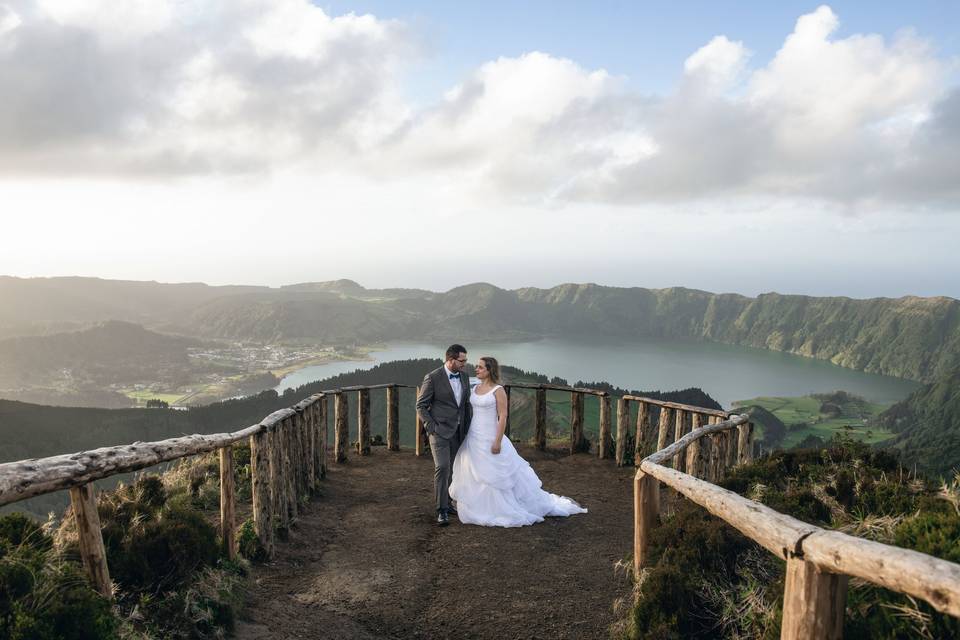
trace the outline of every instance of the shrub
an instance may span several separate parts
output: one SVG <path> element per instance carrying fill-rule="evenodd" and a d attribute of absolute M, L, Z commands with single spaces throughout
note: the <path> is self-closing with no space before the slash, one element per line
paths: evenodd
<path fill-rule="evenodd" d="M 53 548 L 52 540 L 41 528 L 21 514 L 11 514 L 0 518 L 0 637 L 12 640 L 98 640 L 116 637 L 117 624 L 108 601 L 91 589 L 79 565 L 66 559 Z"/>
<path fill-rule="evenodd" d="M 159 503 L 157 494 L 141 491 L 139 479 L 136 486 L 115 492 L 114 496 L 103 500 L 106 506 L 101 512 L 105 546 L 112 577 L 119 584 L 128 589 L 154 592 L 174 588 L 186 582 L 197 569 L 215 564 L 218 554 L 217 533 L 201 512 L 190 506 L 188 498 L 179 496 Z"/>
<path fill-rule="evenodd" d="M 35 550 L 46 551 L 52 548 L 52 540 L 37 523 L 22 513 L 15 512 L 0 518 L 0 540 L 4 541 L 12 547 L 17 547 L 24 544 Z"/>
<path fill-rule="evenodd" d="M 723 486 L 802 520 L 823 526 L 839 527 L 856 534 L 883 540 L 954 562 L 960 562 L 960 503 L 951 485 L 938 487 L 905 471 L 890 452 L 872 450 L 868 446 L 841 436 L 823 450 L 779 452 L 731 471 Z M 782 606 L 784 563 L 692 503 L 681 500 L 674 515 L 653 531 L 650 549 L 651 562 L 638 581 L 638 596 L 626 630 L 630 638 L 778 638 Z M 927 604 L 861 581 L 850 580 L 843 635 L 848 638 L 960 637 L 960 620 L 939 613 Z"/>
<path fill-rule="evenodd" d="M 237 536 L 238 549 L 241 556 L 252 561 L 262 561 L 267 559 L 266 549 L 264 547 L 255 530 L 253 519 L 246 519 L 238 529 Z"/>

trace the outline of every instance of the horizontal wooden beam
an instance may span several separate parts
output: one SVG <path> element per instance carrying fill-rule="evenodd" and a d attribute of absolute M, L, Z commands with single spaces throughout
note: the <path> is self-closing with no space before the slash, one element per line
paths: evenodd
<path fill-rule="evenodd" d="M 223 448 L 263 431 L 273 430 L 282 421 L 298 413 L 298 409 L 286 408 L 271 413 L 257 424 L 235 432 L 215 434 L 196 434 L 152 442 L 141 442 L 37 459 L 32 459 L 0 464 L 0 506 L 55 491 L 81 486 L 96 480 L 118 474 L 141 470 L 162 463 Z M 295 405 L 301 411 L 324 396 L 316 394 Z"/>
<path fill-rule="evenodd" d="M 641 396 L 625 395 L 624 399 L 631 401 L 642 402 L 658 406 L 681 410 L 704 415 L 717 416 L 724 418 L 730 417 L 734 413 L 721 410 L 711 409 L 656 399 Z"/>
<path fill-rule="evenodd" d="M 661 464 L 675 456 L 680 454 L 693 442 L 701 437 L 715 433 L 733 429 L 739 425 L 745 423 L 750 419 L 745 415 L 734 416 L 724 421 L 703 426 L 686 434 L 680 439 L 645 458 L 644 462 L 648 461 L 657 464 Z"/>
<path fill-rule="evenodd" d="M 607 392 L 602 390 L 545 383 L 536 384 L 516 383 L 502 385 L 506 388 L 514 388 L 536 390 L 541 390 L 570 392 L 574 392 L 603 397 L 611 395 Z"/>
<path fill-rule="evenodd" d="M 915 551 L 888 545 L 830 530 L 819 529 L 801 542 L 803 559 L 831 572 L 854 576 L 897 592 L 901 592 L 924 600 L 940 612 L 960 617 L 960 565 Z"/>
<path fill-rule="evenodd" d="M 333 389 L 322 390 L 321 394 L 331 395 L 341 392 L 351 392 L 365 390 L 374 390 L 391 388 L 418 388 L 414 385 L 387 383 L 371 385 L 357 385 L 344 387 Z"/>
<path fill-rule="evenodd" d="M 801 539 L 819 530 L 816 526 L 808 524 L 741 496 L 734 492 L 676 470 L 651 462 L 649 458 L 643 461 L 637 473 L 638 478 L 645 474 L 655 477 L 724 521 L 784 560 L 794 555 Z"/>

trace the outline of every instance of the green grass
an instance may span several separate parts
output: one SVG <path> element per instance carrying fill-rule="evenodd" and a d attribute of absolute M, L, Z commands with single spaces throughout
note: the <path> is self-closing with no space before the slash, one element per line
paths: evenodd
<path fill-rule="evenodd" d="M 148 399 L 157 399 L 165 401 L 173 405 L 185 396 L 181 393 L 157 393 L 147 390 L 123 390 L 124 395 L 136 401 L 138 405 L 145 405 Z"/>
<path fill-rule="evenodd" d="M 885 409 L 887 405 L 865 402 L 859 412 L 845 411 L 839 416 L 821 414 L 821 400 L 810 395 L 795 397 L 761 397 L 734 402 L 734 406 L 745 406 L 756 405 L 764 408 L 771 412 L 787 426 L 787 432 L 782 445 L 785 449 L 792 448 L 811 435 L 816 436 L 827 442 L 834 434 L 845 433 L 857 440 L 872 444 L 886 440 L 894 436 L 893 432 L 868 426 L 864 423 Z"/>

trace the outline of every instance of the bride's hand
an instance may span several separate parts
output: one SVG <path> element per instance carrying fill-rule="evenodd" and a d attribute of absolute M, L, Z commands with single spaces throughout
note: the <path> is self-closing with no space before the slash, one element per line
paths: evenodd
<path fill-rule="evenodd" d="M 491 447 L 491 453 L 495 455 L 499 454 L 501 450 L 501 444 L 498 442 L 494 442 Z"/>

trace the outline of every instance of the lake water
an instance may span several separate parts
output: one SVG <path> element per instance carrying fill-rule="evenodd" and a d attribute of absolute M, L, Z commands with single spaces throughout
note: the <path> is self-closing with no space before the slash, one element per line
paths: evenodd
<path fill-rule="evenodd" d="M 701 342 L 655 340 L 623 342 L 545 339 L 539 341 L 519 343 L 471 343 L 466 345 L 471 362 L 484 355 L 495 356 L 502 364 L 566 379 L 571 383 L 606 381 L 623 388 L 647 391 L 700 387 L 728 409 L 733 401 L 761 396 L 795 396 L 843 389 L 875 402 L 891 403 L 904 398 L 920 384 L 912 381 L 850 370 L 822 361 L 766 350 Z M 367 369 L 380 362 L 427 357 L 441 358 L 447 344 L 392 343 L 384 350 L 371 353 L 372 362 L 337 362 L 306 367 L 282 378 L 277 391 L 358 369 Z"/>

